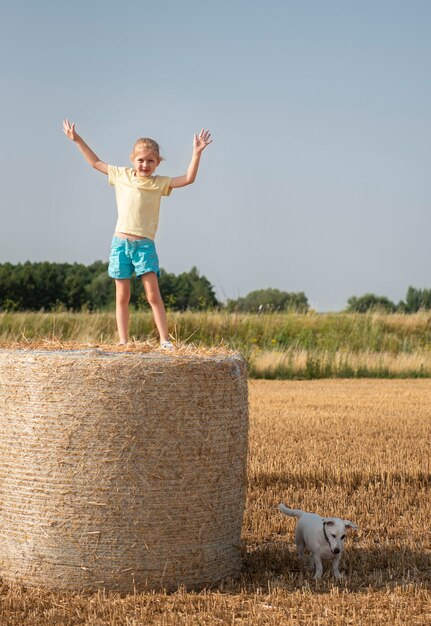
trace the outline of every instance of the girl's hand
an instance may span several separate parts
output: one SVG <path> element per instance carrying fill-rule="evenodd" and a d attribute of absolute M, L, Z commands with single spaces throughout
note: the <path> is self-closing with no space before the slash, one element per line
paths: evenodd
<path fill-rule="evenodd" d="M 199 135 L 194 134 L 194 148 L 192 158 L 186 173 L 185 175 L 177 177 L 171 178 L 170 189 L 177 188 L 192 184 L 195 180 L 199 168 L 200 156 L 203 150 L 212 142 L 210 132 L 206 130 L 202 129 Z"/>
<path fill-rule="evenodd" d="M 194 152 L 199 155 L 212 141 L 210 131 L 202 129 L 199 135 L 194 134 Z"/>
<path fill-rule="evenodd" d="M 66 135 L 70 140 L 75 141 L 77 141 L 76 140 L 78 136 L 76 132 L 75 131 L 75 124 L 73 123 L 71 124 L 68 119 L 67 119 L 63 121 L 63 130 Z"/>
<path fill-rule="evenodd" d="M 75 131 L 75 125 L 67 119 L 63 121 L 63 131 L 68 138 L 76 143 L 79 149 L 87 162 L 95 169 L 105 174 L 108 174 L 108 165 L 102 161 L 98 157 L 85 142 Z"/>

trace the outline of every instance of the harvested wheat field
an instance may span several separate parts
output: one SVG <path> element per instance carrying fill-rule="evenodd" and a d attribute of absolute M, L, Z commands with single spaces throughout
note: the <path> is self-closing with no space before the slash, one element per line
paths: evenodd
<path fill-rule="evenodd" d="M 124 596 L 99 592 L 92 595 L 59 594 L 12 586 L 0 586 L 0 625 L 5 626 L 67 626 L 71 625 L 106 626 L 251 624 L 273 625 L 290 624 L 328 625 L 431 624 L 430 464 L 431 406 L 431 383 L 426 380 L 337 380 L 304 381 L 250 381 L 250 439 L 247 504 L 243 532 L 243 564 L 241 578 L 198 593 L 181 590 L 172 594 L 154 592 Z M 326 563 L 324 578 L 315 583 L 306 563 L 300 563 L 296 557 L 293 539 L 295 521 L 280 514 L 276 505 L 282 500 L 291 507 L 352 519 L 360 528 L 349 535 L 340 568 L 346 575 L 342 582 L 335 582 Z"/>

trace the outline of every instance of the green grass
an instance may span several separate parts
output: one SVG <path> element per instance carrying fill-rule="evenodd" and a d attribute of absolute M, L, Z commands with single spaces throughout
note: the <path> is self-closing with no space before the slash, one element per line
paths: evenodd
<path fill-rule="evenodd" d="M 212 346 L 222 344 L 242 352 L 248 360 L 250 374 L 255 377 L 276 378 L 376 377 L 431 377 L 431 313 L 403 314 L 292 313 L 278 314 L 239 314 L 223 312 L 200 312 L 170 313 L 168 315 L 170 331 L 175 338 L 201 346 Z M 0 342 L 5 343 L 42 339 L 66 341 L 111 343 L 117 341 L 115 316 L 113 312 L 6 313 L 0 313 Z M 150 311 L 146 310 L 140 312 L 132 311 L 130 321 L 130 336 L 138 341 L 158 338 Z"/>

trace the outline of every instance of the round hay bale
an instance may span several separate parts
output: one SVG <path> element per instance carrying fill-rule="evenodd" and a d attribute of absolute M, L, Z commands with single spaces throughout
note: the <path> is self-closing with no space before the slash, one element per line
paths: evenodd
<path fill-rule="evenodd" d="M 126 592 L 149 589 L 200 588 L 240 573 L 240 537 L 245 498 L 248 415 L 246 368 L 241 356 L 228 353 L 116 353 L 97 350 L 61 351 L 0 350 L 0 576 L 6 581 L 61 590 L 94 590 L 103 588 Z"/>

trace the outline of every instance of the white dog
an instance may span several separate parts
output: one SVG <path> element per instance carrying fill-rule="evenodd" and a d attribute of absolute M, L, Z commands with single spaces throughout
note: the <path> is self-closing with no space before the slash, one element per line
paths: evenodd
<path fill-rule="evenodd" d="M 315 572 L 314 578 L 317 579 L 321 577 L 323 572 L 322 559 L 328 559 L 332 560 L 332 570 L 335 578 L 343 577 L 338 568 L 344 546 L 345 533 L 347 528 L 357 529 L 357 525 L 348 520 L 343 520 L 338 518 L 328 517 L 323 518 L 317 514 L 304 512 L 300 510 L 290 509 L 283 504 L 279 504 L 278 508 L 285 515 L 298 518 L 299 520 L 296 527 L 295 534 L 295 540 L 299 557 L 303 558 L 305 546 L 311 552 L 310 563 Z"/>

